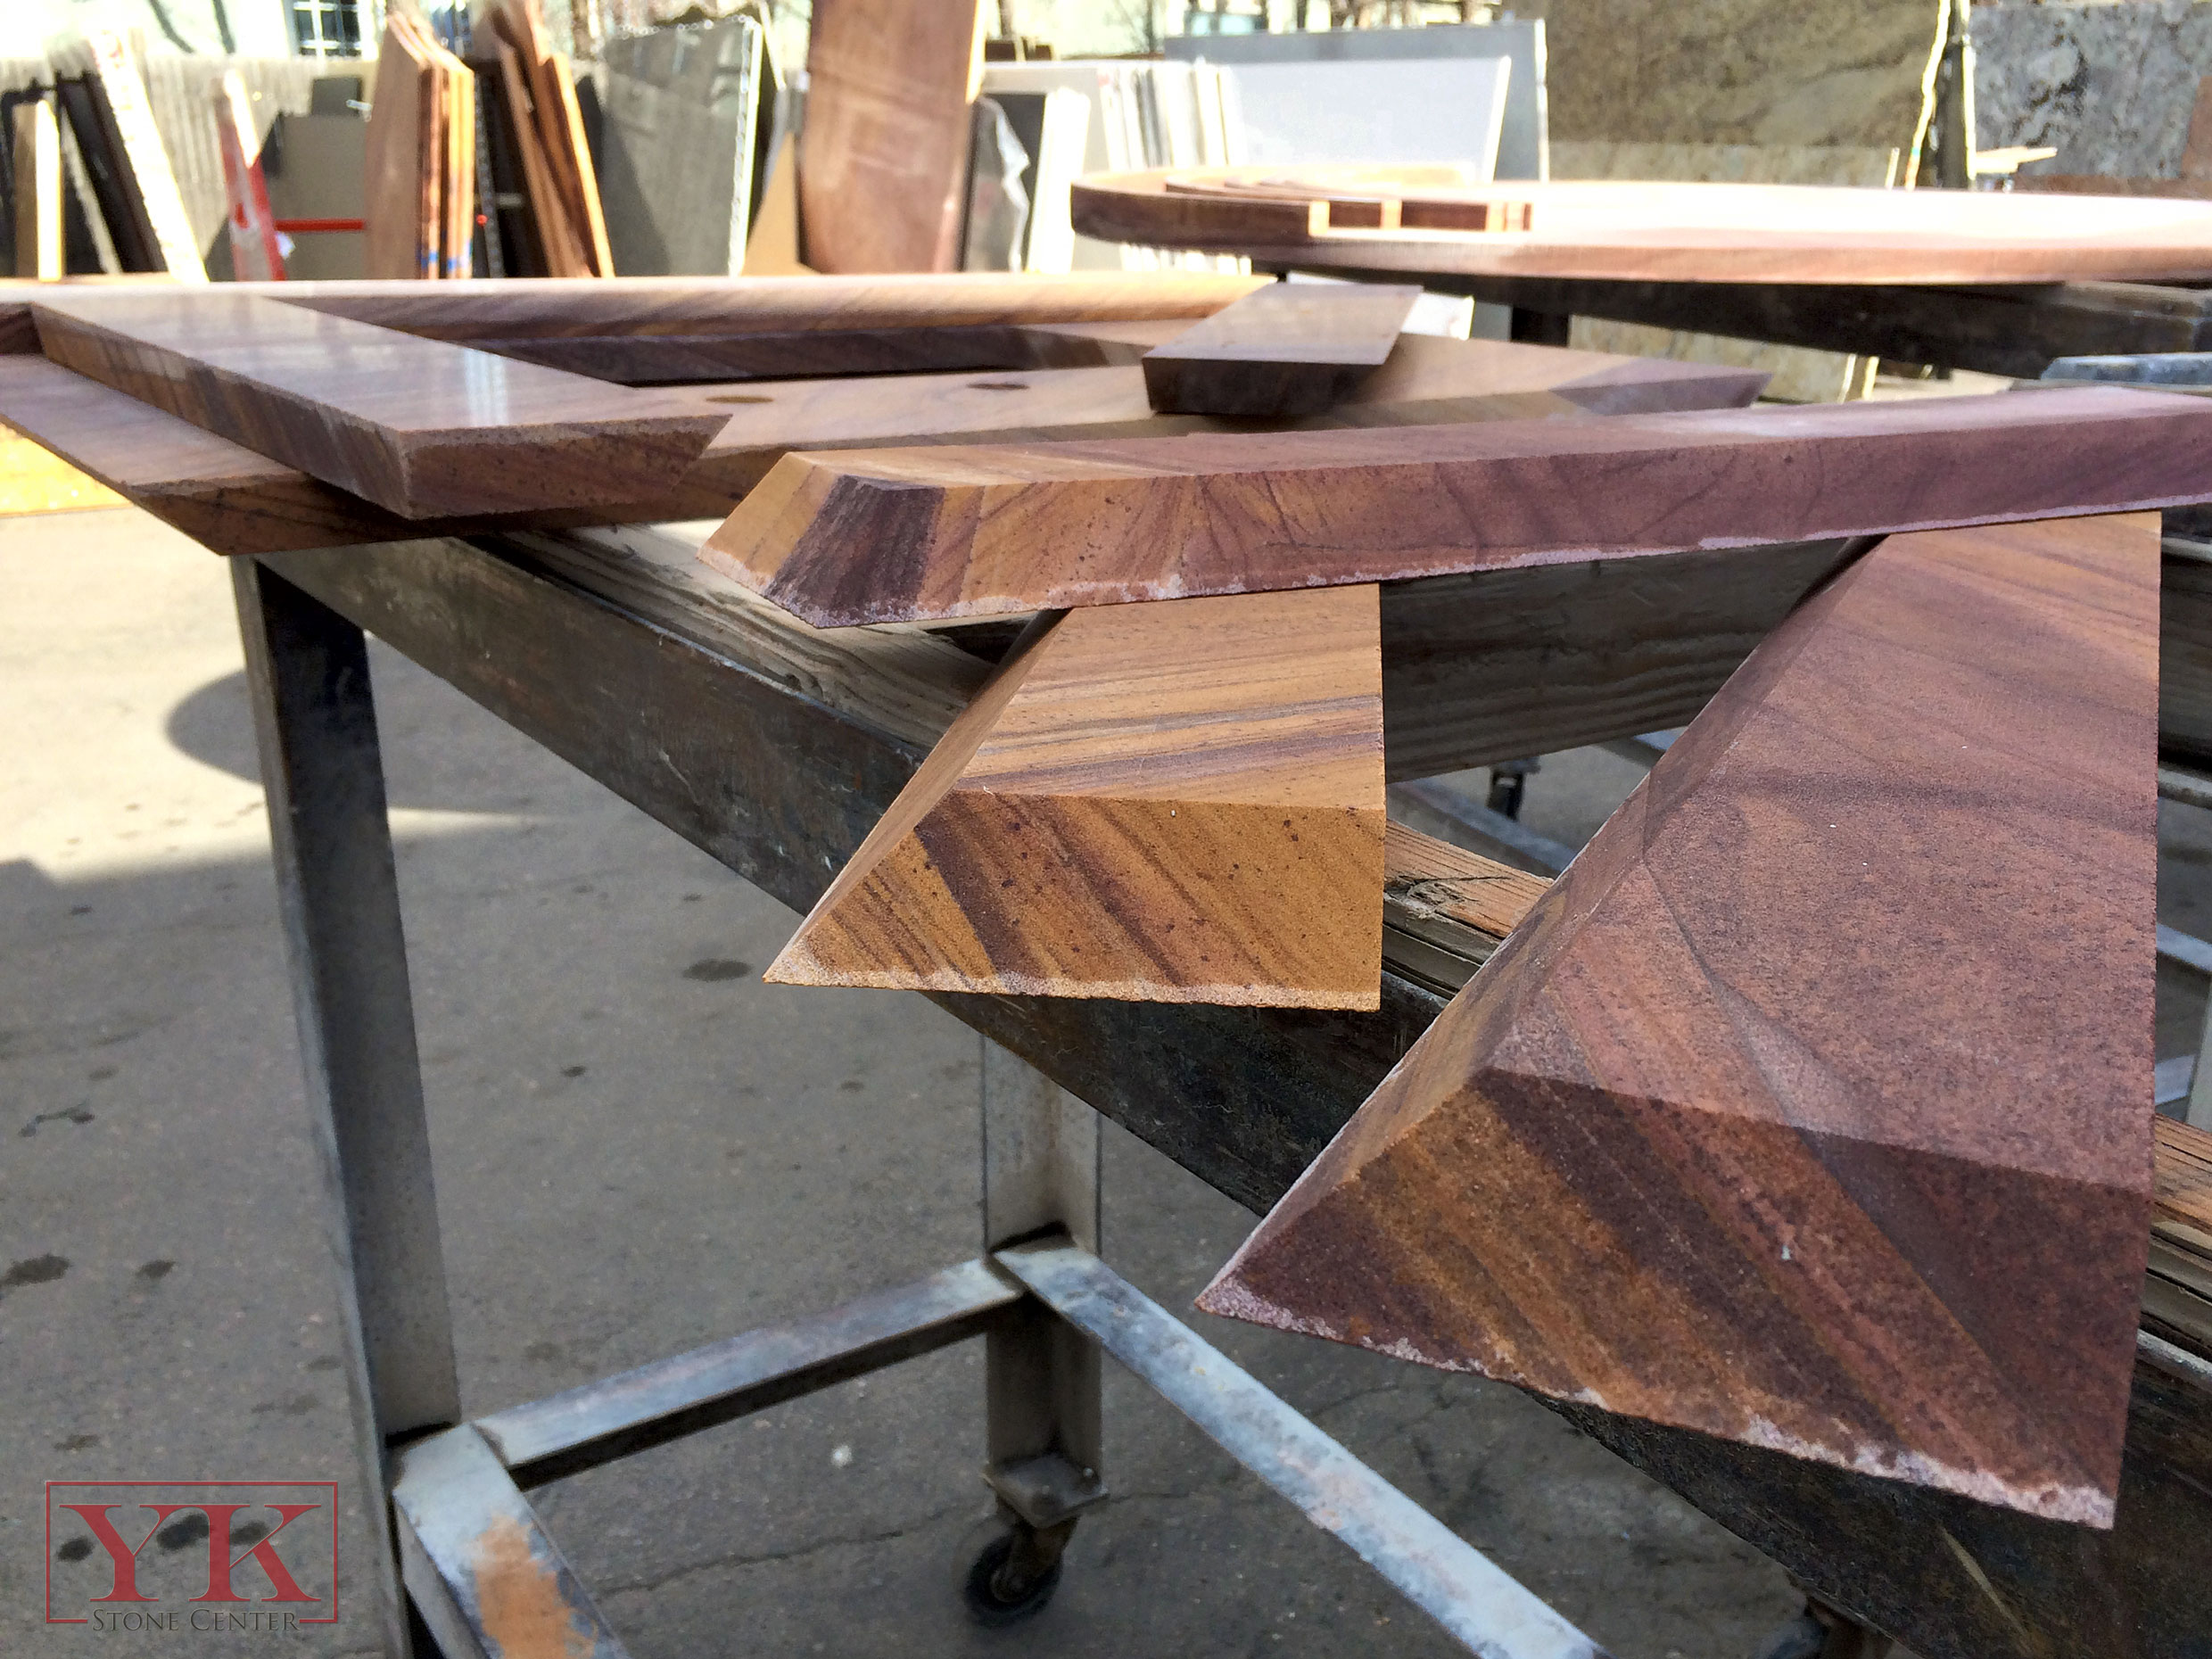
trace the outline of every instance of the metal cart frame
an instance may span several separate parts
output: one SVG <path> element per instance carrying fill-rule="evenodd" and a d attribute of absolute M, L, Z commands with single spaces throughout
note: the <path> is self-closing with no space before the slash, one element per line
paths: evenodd
<path fill-rule="evenodd" d="M 368 1577 L 386 1652 L 402 1659 L 417 1647 L 409 1605 L 447 1659 L 499 1659 L 513 1622 L 569 1631 L 602 1659 L 623 1647 L 531 1507 L 526 1490 L 967 1339 L 986 1341 L 986 1479 L 1007 1529 L 970 1569 L 968 1597 L 981 1617 L 1018 1617 L 1049 1597 L 1079 1516 L 1107 1496 L 1101 1447 L 1101 1353 L 1110 1354 L 1473 1650 L 1499 1659 L 1568 1659 L 1598 1651 L 1550 1608 L 1108 1267 L 1101 1258 L 1098 1114 L 986 1036 L 982 1041 L 983 1254 L 920 1280 L 477 1419 L 463 1421 L 366 636 L 359 626 L 248 557 L 233 561 L 313 1132 L 340 1281 L 343 1335 L 359 1470 L 376 1519 Z"/>
<path fill-rule="evenodd" d="M 819 637 L 710 578 L 663 532 L 615 531 L 447 538 L 261 555 L 239 568 L 273 752 L 263 770 L 271 785 L 316 1120 L 325 1139 L 343 1280 L 353 1296 L 362 1466 L 382 1479 L 388 1457 L 456 1422 L 442 1303 L 411 1294 L 425 1251 L 390 1218 L 397 1193 L 429 1193 L 411 1028 L 359 629 L 366 629 L 773 897 L 804 910 L 879 819 L 941 729 L 947 692 L 889 641 Z M 1820 1603 L 1934 1659 L 2016 1653 L 2151 1655 L 2195 1652 L 2205 1630 L 2207 1537 L 2212 1537 L 2212 1365 L 2145 1330 L 2138 1355 L 2117 1528 L 2100 1533 L 1564 1401 L 1539 1400 L 1779 1563 Z M 1018 997 L 932 995 L 933 1000 L 1224 1193 L 1259 1211 L 1269 1209 L 1431 1022 L 1495 941 L 1424 925 L 1386 957 L 1380 1010 L 1367 1014 Z M 2212 716 L 2212 590 L 2193 586 L 2203 566 L 2167 561 L 2163 724 L 2186 739 Z M 399 1618 L 397 1548 L 376 1581 Z M 354 1235 L 355 1209 L 388 1217 L 383 1233 Z M 431 1345 L 409 1320 L 427 1305 Z M 2148 1288 L 2183 1294 L 2155 1272 Z M 355 1206 L 346 1178 L 376 1201 Z"/>

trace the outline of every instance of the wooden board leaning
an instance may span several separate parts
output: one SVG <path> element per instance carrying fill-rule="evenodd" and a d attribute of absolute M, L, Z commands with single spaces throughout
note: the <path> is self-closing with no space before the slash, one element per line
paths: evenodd
<path fill-rule="evenodd" d="M 2149 1204 L 2158 523 L 2140 515 L 1892 537 L 1821 590 L 1759 648 L 1205 1293 L 1203 1306 L 1670 1424 L 2094 1526 L 2112 1524 Z M 2080 810 L 2055 818 L 2036 808 L 2028 756 L 2067 777 Z M 1920 919 L 1869 949 L 1869 929 L 1897 914 Z"/>
<path fill-rule="evenodd" d="M 1383 853 L 1382 708 L 1376 591 L 1367 587 L 1044 615 L 1017 643 L 768 971 L 776 982 L 1259 1005 L 1374 1008 L 1378 995 Z"/>

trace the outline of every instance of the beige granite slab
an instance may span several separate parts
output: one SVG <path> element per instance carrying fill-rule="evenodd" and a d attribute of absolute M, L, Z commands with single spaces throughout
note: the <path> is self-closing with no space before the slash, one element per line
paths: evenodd
<path fill-rule="evenodd" d="M 1545 0 L 1549 128 L 1552 141 L 1598 140 L 1766 145 L 1869 146 L 1904 152 L 1908 183 L 1932 103 L 1933 74 L 1950 0 Z"/>

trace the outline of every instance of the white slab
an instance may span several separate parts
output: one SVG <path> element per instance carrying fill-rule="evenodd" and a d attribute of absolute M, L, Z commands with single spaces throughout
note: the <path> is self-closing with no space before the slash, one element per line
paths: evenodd
<path fill-rule="evenodd" d="M 1466 168 L 1475 178 L 1494 177 L 1512 63 L 1507 58 L 1242 64 L 1222 68 L 1225 111 L 1233 165 L 1449 162 Z"/>
<path fill-rule="evenodd" d="M 1040 179 L 1032 195 L 1032 211 L 1042 224 L 1056 224 L 1066 218 L 1065 180 L 1079 173 L 1226 165 L 1215 70 L 1182 62 L 1072 60 L 986 64 L 980 89 L 986 96 L 1063 92 L 1084 98 L 1089 111 L 1086 132 L 1079 142 L 1064 136 L 1054 153 L 1052 177 Z M 1161 252 L 1077 236 L 1069 229 L 1067 257 L 1075 269 L 1221 268 L 1223 262 L 1209 256 Z M 1048 236 L 1051 260 L 1060 259 L 1057 240 Z M 1071 171 L 1069 160 L 1079 146 L 1081 155 Z M 1032 268 L 1069 268 L 1051 263 Z"/>
<path fill-rule="evenodd" d="M 1171 37 L 1161 44 L 1168 60 L 1201 60 L 1227 66 L 1296 62 L 1358 62 L 1389 61 L 1507 58 L 1512 63 L 1494 177 L 1512 179 L 1548 177 L 1545 23 L 1533 20 L 1484 25 L 1334 30 L 1236 36 Z"/>

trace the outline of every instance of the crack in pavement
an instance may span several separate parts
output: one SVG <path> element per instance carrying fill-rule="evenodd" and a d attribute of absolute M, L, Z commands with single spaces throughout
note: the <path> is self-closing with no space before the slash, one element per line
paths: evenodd
<path fill-rule="evenodd" d="M 1360 1388 L 1304 1412 L 1308 1420 L 1316 1420 L 1325 1415 L 1337 1412 L 1344 1407 L 1377 1396 L 1410 1394 L 1426 1391 L 1432 1394 L 1432 1403 L 1420 1420 L 1424 1420 L 1440 1411 L 1451 1409 L 1456 1402 L 1433 1400 L 1434 1389 L 1424 1390 L 1417 1382 L 1411 1383 L 1407 1380 L 1394 1380 Z"/>
<path fill-rule="evenodd" d="M 835 1548 L 872 1545 L 893 1541 L 974 1507 L 972 1499 L 948 1505 L 896 1526 L 872 1533 L 832 1537 L 780 1550 L 755 1555 L 733 1553 L 684 1565 L 658 1577 L 610 1585 L 594 1594 L 603 1599 L 623 1594 L 658 1589 L 687 1577 L 721 1568 L 739 1568 L 796 1560 Z"/>
<path fill-rule="evenodd" d="M 969 1499 L 937 1508 L 893 1528 L 870 1533 L 836 1536 L 780 1550 L 752 1555 L 732 1553 L 680 1566 L 658 1577 L 615 1583 L 594 1589 L 595 1597 L 605 1600 L 620 1595 L 656 1590 L 689 1576 L 719 1569 L 736 1569 L 796 1560 L 835 1548 L 874 1545 L 896 1540 L 974 1507 Z M 1136 1503 L 1185 1501 L 1202 1493 L 1233 1485 L 1247 1471 L 1234 1465 L 1220 1479 L 1182 1489 L 1110 1492 L 1101 1511 Z M 1271 1496 L 1262 1485 L 1253 1494 Z"/>

